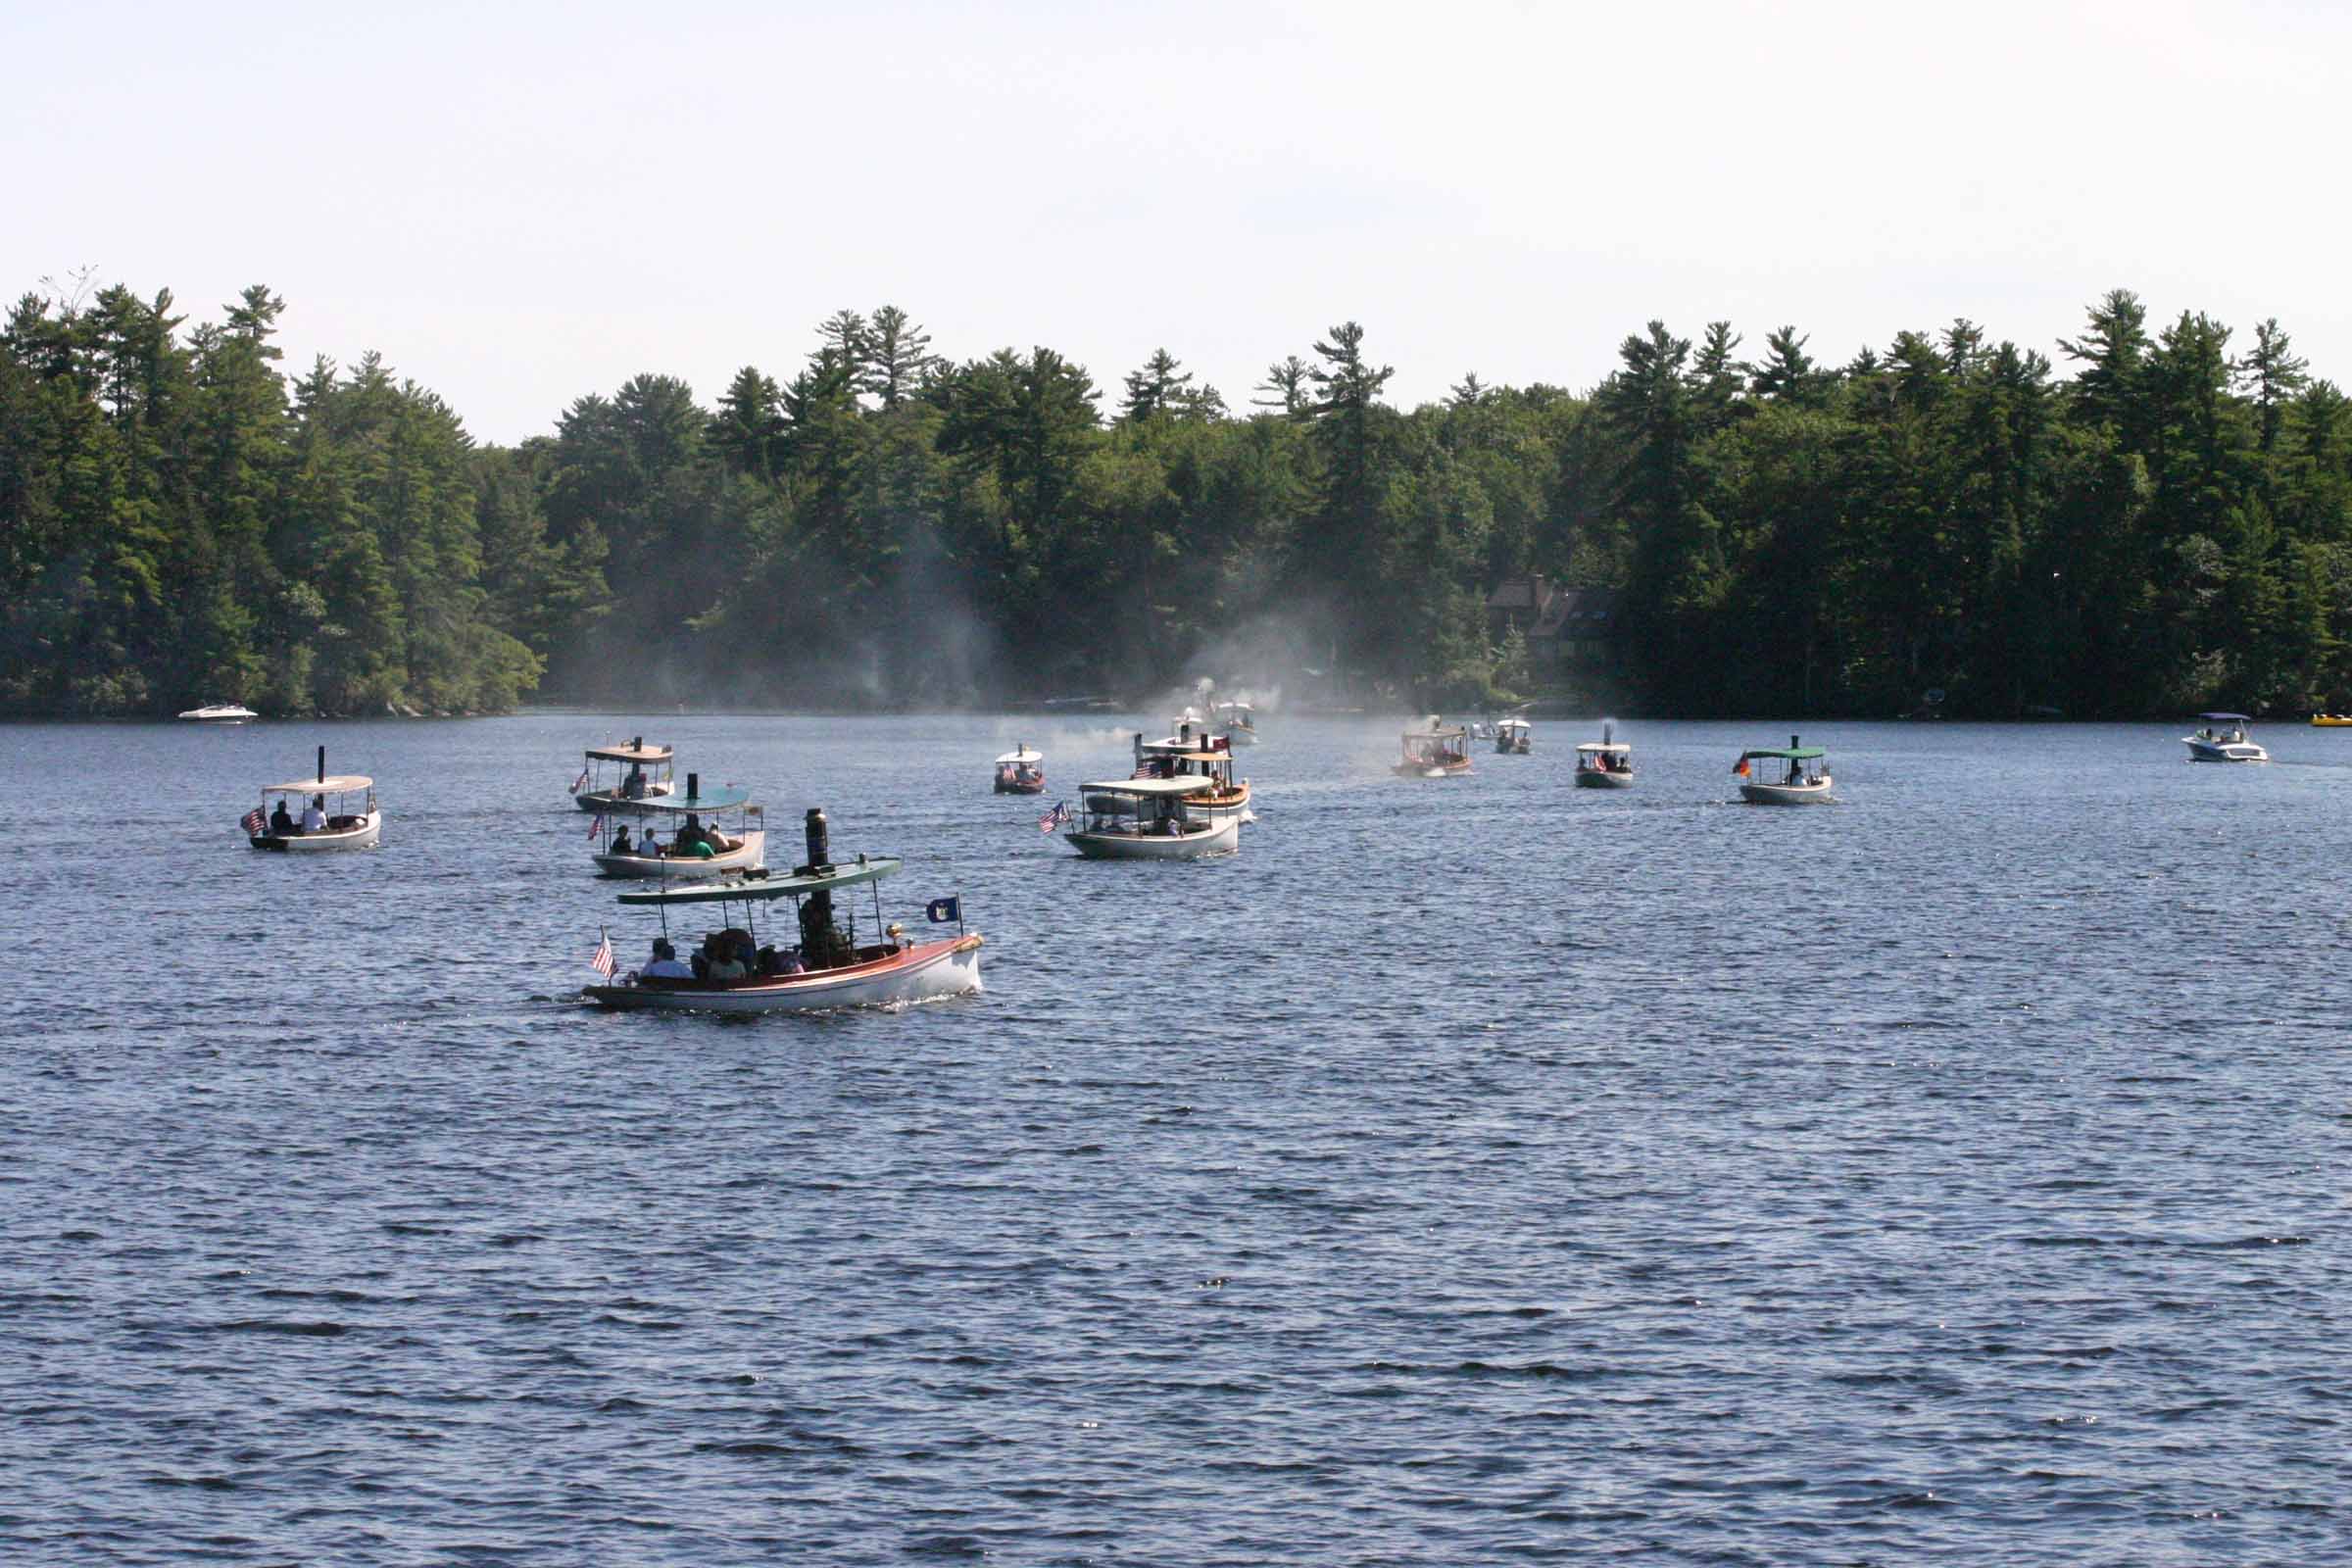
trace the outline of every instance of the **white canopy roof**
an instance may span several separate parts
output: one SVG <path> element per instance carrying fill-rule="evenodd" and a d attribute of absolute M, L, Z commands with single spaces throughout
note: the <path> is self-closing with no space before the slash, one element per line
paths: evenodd
<path fill-rule="evenodd" d="M 1044 761 L 1043 754 L 1024 746 L 996 758 L 997 764 L 1036 763 Z"/>
<path fill-rule="evenodd" d="M 1085 783 L 1080 786 L 1082 791 L 1125 794 L 1145 798 L 1178 798 L 1203 792 L 1205 782 L 1198 775 L 1169 779 L 1124 779 Z"/>
<path fill-rule="evenodd" d="M 1625 743 L 1581 743 L 1575 748 L 1578 753 L 1601 753 L 1616 754 L 1630 753 L 1631 747 Z"/>
<path fill-rule="evenodd" d="M 670 760 L 674 754 L 670 747 L 658 745 L 635 748 L 623 746 L 589 748 L 585 754 L 587 758 L 642 764 L 656 763 Z"/>
<path fill-rule="evenodd" d="M 355 775 L 330 775 L 323 778 L 304 779 L 265 787 L 264 794 L 328 794 L 360 791 L 371 788 L 373 780 L 369 777 Z"/>

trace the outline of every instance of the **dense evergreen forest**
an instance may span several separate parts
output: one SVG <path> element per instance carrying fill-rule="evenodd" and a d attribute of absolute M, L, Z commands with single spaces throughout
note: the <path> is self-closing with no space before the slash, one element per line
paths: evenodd
<path fill-rule="evenodd" d="M 1275 365 L 1240 408 L 1160 351 L 1110 390 L 1048 347 L 950 363 L 902 310 L 835 314 L 782 379 L 747 366 L 708 409 L 682 381 L 652 373 L 573 403 L 550 433 L 509 448 L 475 444 L 455 410 L 370 356 L 288 374 L 272 342 L 283 303 L 262 286 L 192 330 L 172 300 L 116 287 L 24 296 L 0 337 L 0 711 L 153 715 L 220 696 L 274 712 L 495 711 L 526 699 L 612 704 L 947 706 L 1088 693 L 1139 697 L 1203 672 L 1336 702 L 1461 707 L 1555 690 L 1652 714 L 1893 714 L 1939 691 L 1950 713 L 2131 715 L 2220 706 L 2287 712 L 2352 696 L 2352 416 L 2269 320 L 2246 342 L 2201 314 L 2154 329 L 2133 294 L 2107 294 L 2053 362 L 1961 321 L 1826 366 L 1786 326 L 1752 348 L 1721 321 L 1687 340 L 1657 321 L 1625 340 L 1616 371 L 1590 393 L 1461 380 L 1447 400 L 1403 413 L 1382 401 L 1389 376 L 1352 321 Z M 1557 664 L 1486 608 L 1495 585 L 1540 572 L 1549 583 L 1621 590 L 1605 657 Z"/>

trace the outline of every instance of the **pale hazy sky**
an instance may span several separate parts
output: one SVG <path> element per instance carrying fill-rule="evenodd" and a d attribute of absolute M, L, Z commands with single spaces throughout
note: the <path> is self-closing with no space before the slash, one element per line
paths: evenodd
<path fill-rule="evenodd" d="M 2318 3 L 1630 4 L 762 5 L 90 6 L 0 1 L 0 149 L 7 153 L 0 243 L 8 298 L 83 266 L 207 318 L 255 280 L 284 295 L 287 364 L 376 349 L 497 442 L 547 431 L 570 401 L 648 369 L 685 377 L 708 406 L 742 364 L 788 377 L 832 311 L 900 304 L 956 359 L 1043 343 L 1087 366 L 1105 392 L 1161 344 L 1244 408 L 1268 364 L 1354 318 L 1402 406 L 1438 397 L 1462 374 L 1588 388 L 1613 369 L 1617 342 L 1655 316 L 1686 336 L 1727 317 L 1758 352 L 1768 329 L 1793 321 L 1825 362 L 1961 315 L 2051 356 L 2102 291 L 2132 287 L 2159 320 L 2202 309 L 2237 329 L 2276 315 L 2318 373 L 2352 383 L 2345 152 L 2352 133 L 2352 8 Z"/>

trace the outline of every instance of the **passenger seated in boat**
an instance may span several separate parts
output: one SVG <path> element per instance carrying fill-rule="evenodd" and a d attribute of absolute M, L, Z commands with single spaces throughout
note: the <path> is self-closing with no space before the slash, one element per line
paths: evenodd
<path fill-rule="evenodd" d="M 613 837 L 609 854 L 616 856 L 635 856 L 638 852 L 631 841 L 629 828 L 624 825 L 617 830 Z"/>
<path fill-rule="evenodd" d="M 641 977 L 680 979 L 694 979 L 695 971 L 676 957 L 673 945 L 665 938 L 656 938 L 652 945 L 653 959 L 641 972 Z"/>
<path fill-rule="evenodd" d="M 705 978 L 713 981 L 729 981 L 747 978 L 750 971 L 731 943 L 714 949 L 703 970 Z"/>
<path fill-rule="evenodd" d="M 887 927 L 886 934 L 887 944 L 892 951 L 904 952 L 910 946 L 904 934 L 904 926 L 898 922 L 893 922 Z"/>
<path fill-rule="evenodd" d="M 279 837 L 293 836 L 300 831 L 287 808 L 286 801 L 281 797 L 276 803 L 269 821 L 269 828 L 271 835 Z"/>
<path fill-rule="evenodd" d="M 758 971 L 761 976 L 780 976 L 802 973 L 805 969 L 797 948 L 777 948 L 771 945 L 760 950 Z"/>
<path fill-rule="evenodd" d="M 647 783 L 641 764 L 632 764 L 630 771 L 623 783 L 620 793 L 624 799 L 642 799 L 647 791 Z"/>
<path fill-rule="evenodd" d="M 322 796 L 314 796 L 303 816 L 301 831 L 305 834 L 323 832 L 328 829 L 328 821 L 324 812 Z"/>

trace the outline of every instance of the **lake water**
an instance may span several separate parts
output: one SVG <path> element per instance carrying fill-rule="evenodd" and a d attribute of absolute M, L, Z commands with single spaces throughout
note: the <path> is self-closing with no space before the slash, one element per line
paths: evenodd
<path fill-rule="evenodd" d="M 2347 1553 L 2346 872 L 2352 855 L 2352 732 L 2270 727 L 2271 768 L 2187 765 L 2178 726 L 1822 725 L 1841 805 L 1782 810 L 1736 806 L 1732 759 L 1799 725 L 1623 724 L 1643 771 L 1631 793 L 1569 789 L 1575 723 L 1539 724 L 1536 752 L 1447 782 L 1390 778 L 1398 722 L 1273 715 L 1244 764 L 1259 796 L 1238 858 L 1183 865 L 1084 863 L 1034 826 L 1042 803 L 988 794 L 988 760 L 1023 738 L 1048 752 L 1053 800 L 1127 767 L 1126 725 L 976 718 L 578 717 L 331 725 L 6 727 L 0 788 L 20 975 L 0 1120 L 0 1550 L 7 1562 L 1224 1564 L 2316 1562 Z M 565 799 L 583 746 L 635 732 L 769 805 L 783 865 L 807 805 L 828 808 L 835 850 L 906 856 L 887 912 L 955 891 L 986 939 L 986 995 L 888 1013 L 725 1020 L 600 1014 L 573 1002 L 603 922 L 629 966 L 657 927 L 587 874 L 586 817 Z M 380 852 L 313 861 L 247 851 L 234 824 L 263 784 L 307 772 L 322 740 L 331 769 L 374 774 L 388 817 Z"/>

